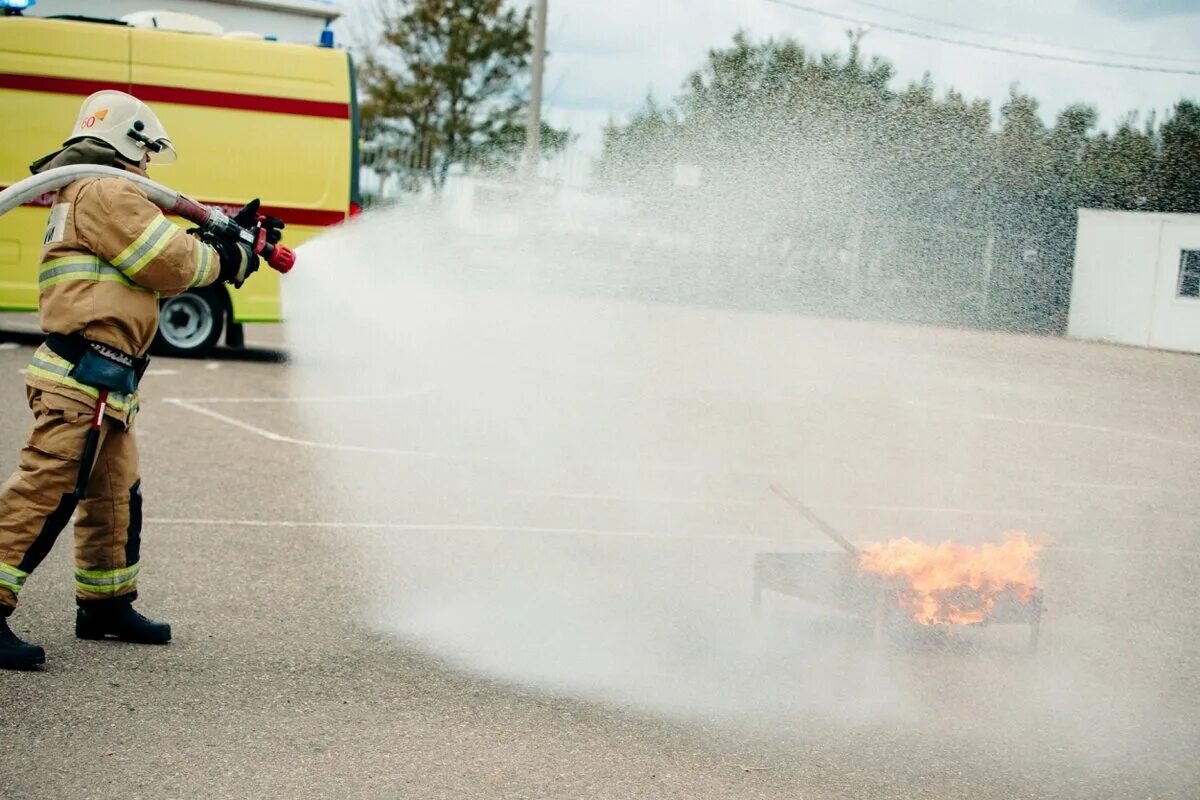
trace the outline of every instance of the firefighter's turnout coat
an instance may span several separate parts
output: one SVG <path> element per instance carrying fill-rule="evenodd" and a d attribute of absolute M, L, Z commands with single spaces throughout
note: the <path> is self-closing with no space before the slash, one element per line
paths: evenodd
<path fill-rule="evenodd" d="M 145 354 L 155 335 L 158 323 L 158 298 L 215 282 L 220 262 L 216 250 L 176 226 L 132 182 L 117 178 L 87 178 L 59 190 L 49 215 L 39 273 L 39 306 L 42 328 L 47 334 L 77 335 L 135 357 Z M 100 391 L 72 377 L 73 361 L 53 348 L 54 337 L 36 350 L 26 372 L 27 395 L 35 420 L 17 470 L 0 488 L 0 615 L 10 613 L 28 576 L 43 559 L 76 506 L 64 499 L 76 485 L 82 451 Z M 83 603 L 134 594 L 140 562 L 141 494 L 133 422 L 139 404 L 135 393 L 110 393 L 99 449 L 75 525 L 76 595 Z M 80 142 L 34 165 L 35 171 L 76 163 L 100 163 L 139 172 L 96 142 Z"/>

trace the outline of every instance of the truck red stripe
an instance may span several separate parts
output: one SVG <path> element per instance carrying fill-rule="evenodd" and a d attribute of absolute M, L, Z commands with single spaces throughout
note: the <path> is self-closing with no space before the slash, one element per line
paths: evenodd
<path fill-rule="evenodd" d="M 0 89 L 86 96 L 102 90 L 115 90 L 127 92 L 146 102 L 157 102 L 252 111 L 344 119 L 350 119 L 350 107 L 348 103 L 331 102 L 206 90 L 148 84 L 134 84 L 12 73 L 0 73 Z"/>

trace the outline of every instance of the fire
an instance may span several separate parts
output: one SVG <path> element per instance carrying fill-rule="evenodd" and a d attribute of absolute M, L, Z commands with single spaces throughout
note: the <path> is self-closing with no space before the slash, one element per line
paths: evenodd
<path fill-rule="evenodd" d="M 863 548 L 857 561 L 861 570 L 896 581 L 899 603 L 912 614 L 914 620 L 923 625 L 980 623 L 988 618 L 999 598 L 1010 597 L 1020 603 L 1029 603 L 1037 587 L 1037 557 L 1043 546 L 1020 532 L 1006 534 L 1001 545 L 986 543 L 979 547 L 959 545 L 947 540 L 936 547 L 906 538 L 897 539 Z"/>

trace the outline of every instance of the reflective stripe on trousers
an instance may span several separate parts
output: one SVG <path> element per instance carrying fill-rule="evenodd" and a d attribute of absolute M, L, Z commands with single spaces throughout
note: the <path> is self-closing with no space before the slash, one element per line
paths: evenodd
<path fill-rule="evenodd" d="M 0 562 L 0 585 L 16 594 L 20 592 L 29 574 L 15 567 Z"/>
<path fill-rule="evenodd" d="M 115 595 L 135 586 L 140 564 L 136 563 L 128 567 L 112 570 L 84 570 L 76 568 L 75 572 L 76 588 L 80 591 L 95 594 L 104 594 Z"/>

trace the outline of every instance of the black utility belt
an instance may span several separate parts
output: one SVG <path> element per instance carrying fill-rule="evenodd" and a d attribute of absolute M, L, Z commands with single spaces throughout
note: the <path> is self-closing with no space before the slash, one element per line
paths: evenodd
<path fill-rule="evenodd" d="M 139 382 L 149 363 L 150 358 L 131 355 L 104 343 L 90 340 L 78 333 L 65 335 L 52 333 L 47 338 L 46 345 L 58 356 L 74 364 L 69 377 L 93 388 L 128 394 L 136 392 Z"/>

